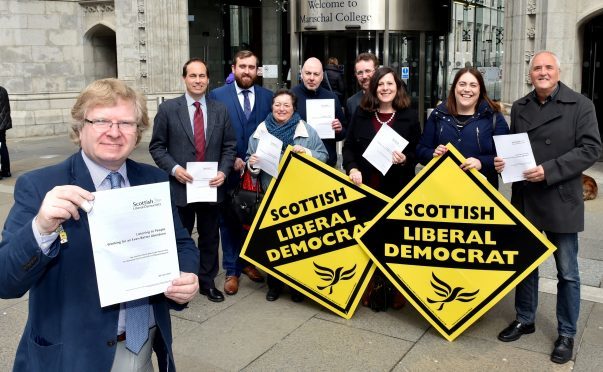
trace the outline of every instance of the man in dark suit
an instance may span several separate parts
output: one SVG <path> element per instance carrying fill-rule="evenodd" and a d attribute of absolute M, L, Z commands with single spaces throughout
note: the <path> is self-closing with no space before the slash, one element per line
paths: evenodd
<path fill-rule="evenodd" d="M 196 295 L 198 288 L 197 270 L 199 257 L 196 247 L 183 227 L 172 202 L 172 210 L 181 276 L 173 281 L 165 293 L 134 301 L 101 308 L 87 214 L 78 209 L 94 198 L 92 192 L 121 186 L 126 187 L 167 181 L 166 174 L 157 168 L 132 161 L 128 157 L 149 125 L 145 97 L 117 79 L 105 79 L 91 83 L 79 96 L 72 111 L 71 137 L 82 149 L 61 163 L 24 174 L 17 181 L 14 193 L 15 203 L 6 221 L 0 246 L 0 298 L 17 298 L 29 291 L 28 319 L 18 348 L 14 366 L 14 371 L 69 371 L 152 370 L 151 354 L 154 348 L 162 371 L 174 369 L 169 307 L 181 309 Z M 141 311 L 144 322 L 130 321 L 133 302 L 138 303 L 134 311 Z M 114 176 L 119 183 L 111 181 Z"/>
<path fill-rule="evenodd" d="M 269 90 L 255 84 L 257 77 L 258 58 L 250 51 L 244 49 L 235 55 L 232 67 L 235 83 L 225 85 L 210 92 L 207 97 L 221 102 L 227 107 L 231 124 L 235 129 L 237 141 L 237 152 L 232 172 L 227 176 L 227 190 L 233 190 L 240 181 L 240 175 L 244 168 L 249 138 L 253 134 L 259 123 L 263 122 L 271 111 L 273 93 Z M 244 231 L 240 222 L 229 209 L 230 202 L 228 193 L 221 212 L 220 230 L 223 256 L 223 267 L 226 272 L 224 291 L 231 296 L 238 292 L 239 279 L 241 272 L 245 273 L 250 279 L 256 282 L 263 282 L 263 275 L 252 265 L 246 265 L 239 257 L 244 239 Z"/>
<path fill-rule="evenodd" d="M 333 99 L 335 108 L 334 117 L 331 126 L 335 134 L 335 139 L 323 139 L 323 142 L 329 154 L 329 158 L 326 163 L 331 166 L 335 166 L 337 162 L 336 142 L 344 139 L 346 134 L 346 121 L 340 101 L 335 94 L 325 89 L 320 86 L 324 76 L 321 62 L 317 58 L 311 57 L 305 61 L 302 67 L 302 84 L 296 85 L 291 91 L 297 96 L 297 111 L 305 122 L 307 118 L 306 104 L 307 100 L 320 99 Z"/>
<path fill-rule="evenodd" d="M 377 57 L 371 53 L 362 53 L 357 56 L 355 63 L 355 68 L 354 73 L 361 88 L 357 93 L 347 99 L 346 104 L 346 111 L 345 113 L 348 126 L 351 122 L 352 116 L 358 107 L 366 91 L 368 90 L 370 81 L 375 71 L 379 66 Z"/>
<path fill-rule="evenodd" d="M 236 137 L 225 106 L 219 102 L 206 98 L 206 93 L 209 83 L 209 72 L 206 64 L 203 60 L 195 58 L 184 63 L 182 75 L 187 91 L 183 96 L 166 101 L 160 105 L 154 120 L 153 134 L 149 146 L 149 151 L 157 165 L 170 175 L 170 183 L 181 220 L 186 229 L 192 234 L 196 216 L 200 258 L 199 277 L 201 294 L 206 295 L 210 301 L 219 302 L 225 300 L 222 292 L 216 289 L 214 281 L 218 271 L 219 229 L 219 207 L 225 196 L 225 179 L 232 169 L 236 152 Z M 210 187 L 217 187 L 217 202 L 203 202 L 187 203 L 186 183 L 193 181 L 193 177 L 186 169 L 186 163 L 196 161 L 218 162 L 218 173 L 209 183 Z"/>
<path fill-rule="evenodd" d="M 529 71 L 534 90 L 512 104 L 510 133 L 528 133 L 537 166 L 524 172 L 525 181 L 515 182 L 512 186 L 512 204 L 539 229 L 545 233 L 547 237 L 557 248 L 554 253 L 558 274 L 557 308 L 558 334 L 550 359 L 556 363 L 565 363 L 572 358 L 574 339 L 580 304 L 580 281 L 577 258 L 578 252 L 578 233 L 584 229 L 584 207 L 581 174 L 598 160 L 602 146 L 594 107 L 591 101 L 559 81 L 560 65 L 557 55 L 548 51 L 536 52 L 529 65 Z M 538 301 L 538 270 L 536 269 L 517 286 L 515 298 L 516 319 L 497 336 L 503 342 L 515 341 L 523 335 L 535 332 L 535 318 Z M 504 159 L 496 157 L 495 168 L 500 173 L 504 168 Z"/>

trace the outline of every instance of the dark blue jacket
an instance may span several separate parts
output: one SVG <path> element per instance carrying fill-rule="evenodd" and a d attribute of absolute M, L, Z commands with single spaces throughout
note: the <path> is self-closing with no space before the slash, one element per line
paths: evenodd
<path fill-rule="evenodd" d="M 57 185 L 76 185 L 90 191 L 95 191 L 93 180 L 79 152 L 59 164 L 30 172 L 18 178 L 14 193 L 15 202 L 6 220 L 0 245 L 0 298 L 19 298 L 29 291 L 29 304 L 28 319 L 19 344 L 14 365 L 14 371 L 34 372 L 39 371 L 110 371 L 116 350 L 116 339 L 120 306 L 117 304 L 101 308 L 87 214 L 81 212 L 79 221 L 71 219 L 63 223 L 69 241 L 55 248 L 58 253 L 53 257 L 43 254 L 37 243 L 32 230 L 32 222 L 47 192 Z M 184 307 L 168 300 L 162 293 L 148 298 L 154 312 L 157 330 L 153 345 L 157 357 L 160 371 L 174 371 L 171 325 L 169 308 L 180 309 Z M 180 271 L 197 273 L 199 265 L 199 251 L 181 223 L 173 202 L 172 208 Z M 167 181 L 167 175 L 159 169 L 149 165 L 127 160 L 127 174 L 131 186 Z M 57 238 L 54 245 L 61 244 Z"/>
<path fill-rule="evenodd" d="M 482 167 L 480 171 L 494 187 L 498 187 L 498 175 L 495 170 L 493 160 L 496 154 L 494 143 L 492 136 L 509 134 L 509 127 L 501 113 L 497 113 L 494 120 L 494 112 L 484 100 L 479 105 L 476 112 L 460 130 L 457 126 L 454 118 L 448 111 L 444 103 L 440 104 L 432 113 L 425 124 L 423 133 L 419 142 L 416 153 L 419 161 L 423 164 L 428 163 L 433 157 L 434 150 L 438 145 L 452 143 L 461 153 L 466 158 L 472 157 L 480 160 Z"/>
<path fill-rule="evenodd" d="M 334 166 L 337 162 L 336 142 L 345 139 L 347 130 L 347 122 L 340 102 L 335 94 L 321 87 L 320 87 L 315 91 L 308 90 L 302 83 L 292 88 L 292 92 L 297 96 L 297 111 L 305 122 L 307 121 L 306 104 L 306 100 L 311 99 L 335 99 L 335 117 L 342 123 L 342 131 L 335 134 L 335 139 L 323 139 L 323 142 L 329 154 L 329 158 L 327 162 L 330 166 Z"/>
<path fill-rule="evenodd" d="M 248 120 L 245 115 L 238 98 L 235 84 L 232 83 L 213 90 L 208 94 L 208 98 L 213 99 L 220 102 L 226 106 L 230 118 L 230 122 L 236 133 L 237 147 L 237 158 L 245 159 L 247 154 L 247 150 L 249 139 L 256 129 L 259 123 L 263 122 L 271 111 L 273 92 L 258 85 L 254 85 L 254 93 L 255 97 L 254 106 Z M 239 184 L 240 177 L 238 173 L 232 170 L 228 177 L 228 183 L 227 188 L 231 188 Z"/>

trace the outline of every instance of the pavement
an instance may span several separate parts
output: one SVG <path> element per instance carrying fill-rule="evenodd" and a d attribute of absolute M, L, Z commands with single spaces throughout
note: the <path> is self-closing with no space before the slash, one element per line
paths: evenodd
<path fill-rule="evenodd" d="M 540 266 L 541 280 L 536 332 L 510 344 L 497 341 L 496 335 L 514 319 L 513 291 L 454 341 L 446 341 L 412 306 L 406 305 L 403 309 L 378 312 L 359 306 L 353 318 L 345 320 L 308 299 L 301 303 L 293 303 L 285 293 L 275 302 L 265 301 L 266 287 L 242 277 L 239 293 L 215 304 L 198 295 L 183 312 L 172 312 L 175 360 L 179 371 L 297 371 L 301 370 L 354 371 L 603 371 L 603 290 L 601 286 L 603 275 L 603 234 L 601 230 L 603 215 L 603 194 L 595 200 L 586 202 L 586 229 L 580 236 L 579 262 L 582 281 L 581 310 L 575 342 L 574 359 L 563 366 L 552 363 L 549 358 L 553 343 L 557 337 L 555 311 L 556 273 L 552 257 Z M 0 221 L 4 221 L 13 203 L 13 190 L 16 178 L 27 171 L 59 162 L 78 149 L 64 135 L 51 137 L 8 140 L 13 178 L 0 180 Z M 17 345 L 27 318 L 28 297 L 0 301 L 0 371 L 11 370 Z M 148 152 L 148 141 L 143 140 L 131 157 L 138 161 L 153 163 Z M 597 180 L 599 185 L 603 185 L 603 163 L 599 162 L 586 172 Z M 221 271 L 216 280 L 217 287 L 222 288 L 225 274 Z M 501 192 L 508 197 L 510 188 L 503 186 Z"/>

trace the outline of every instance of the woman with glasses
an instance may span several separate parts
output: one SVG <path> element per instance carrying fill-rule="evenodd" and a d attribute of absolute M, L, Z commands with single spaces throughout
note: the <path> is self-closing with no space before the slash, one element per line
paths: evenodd
<path fill-rule="evenodd" d="M 467 160 L 461 165 L 462 170 L 476 169 L 482 173 L 494 187 L 498 189 L 498 175 L 494 168 L 494 158 L 496 154 L 492 136 L 508 134 L 509 128 L 499 106 L 488 97 L 483 78 L 480 72 L 474 68 L 468 67 L 459 70 L 455 76 L 446 102 L 439 105 L 432 113 L 425 124 L 424 131 L 417 147 L 417 155 L 421 163 L 425 164 L 435 157 L 442 155 L 447 151 L 446 144 L 452 143 Z"/>
<path fill-rule="evenodd" d="M 256 153 L 259 141 L 263 133 L 269 133 L 278 138 L 283 142 L 282 153 L 289 145 L 293 146 L 292 152 L 309 155 L 323 162 L 327 161 L 328 153 L 322 141 L 316 131 L 301 119 L 300 115 L 296 111 L 296 96 L 290 91 L 286 89 L 280 89 L 275 94 L 272 101 L 272 112 L 267 116 L 265 121 L 259 124 L 256 130 L 249 139 L 247 167 L 254 175 L 259 177 L 263 191 L 267 189 L 272 179 L 271 175 L 255 167 L 260 158 Z M 269 301 L 274 301 L 278 299 L 282 290 L 282 283 L 277 279 L 269 275 L 267 276 L 268 292 L 265 298 Z M 296 302 L 302 301 L 303 297 L 299 292 L 291 289 L 291 299 Z"/>

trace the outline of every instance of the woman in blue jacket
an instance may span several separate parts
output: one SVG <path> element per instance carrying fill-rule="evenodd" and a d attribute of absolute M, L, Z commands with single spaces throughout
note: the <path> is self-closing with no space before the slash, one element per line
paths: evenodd
<path fill-rule="evenodd" d="M 487 177 L 488 181 L 498 189 L 498 175 L 495 170 L 493 160 L 496 154 L 492 135 L 503 135 L 509 133 L 509 127 L 500 111 L 500 107 L 488 97 L 483 78 L 480 72 L 476 68 L 467 67 L 458 71 L 454 79 L 446 102 L 439 105 L 432 113 L 425 124 L 424 130 L 415 153 L 422 164 L 426 164 L 434 157 L 442 155 L 447 151 L 446 144 L 452 143 L 467 160 L 460 167 L 465 171 L 475 168 Z"/>

